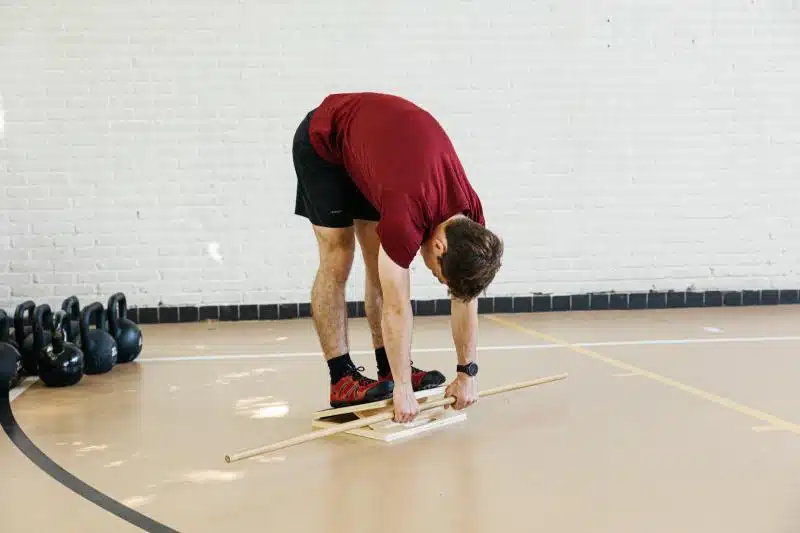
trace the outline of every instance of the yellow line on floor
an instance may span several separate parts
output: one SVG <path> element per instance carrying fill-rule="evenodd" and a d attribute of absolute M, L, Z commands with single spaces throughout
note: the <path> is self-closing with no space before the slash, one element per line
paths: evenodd
<path fill-rule="evenodd" d="M 789 422 L 771 414 L 743 405 L 734 401 L 700 389 L 622 361 L 606 356 L 589 349 L 571 344 L 566 341 L 521 325 L 509 320 L 493 315 L 486 318 L 511 329 L 515 329 L 532 336 L 563 347 L 591 358 L 630 372 L 635 373 L 692 395 L 697 396 L 714 403 L 762 421 L 772 426 L 800 435 L 800 425 Z"/>

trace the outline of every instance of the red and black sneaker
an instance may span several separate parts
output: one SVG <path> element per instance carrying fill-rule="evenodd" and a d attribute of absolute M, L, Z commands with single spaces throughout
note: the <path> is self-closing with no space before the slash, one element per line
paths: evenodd
<path fill-rule="evenodd" d="M 441 386 L 446 380 L 445 376 L 437 370 L 433 370 L 427 371 L 414 367 L 412 362 L 411 370 L 412 384 L 413 391 L 419 391 L 431 389 Z M 391 371 L 385 375 L 379 375 L 379 380 L 393 382 Z"/>
<path fill-rule="evenodd" d="M 374 380 L 359 373 L 365 368 L 352 366 L 347 371 L 336 383 L 331 384 L 330 395 L 330 405 L 334 408 L 346 407 L 384 400 L 392 398 L 394 383 L 390 380 Z"/>

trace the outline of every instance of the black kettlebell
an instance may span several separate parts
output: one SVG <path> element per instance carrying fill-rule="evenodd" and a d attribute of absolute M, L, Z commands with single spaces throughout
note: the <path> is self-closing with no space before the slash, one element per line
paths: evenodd
<path fill-rule="evenodd" d="M 22 377 L 22 357 L 16 344 L 10 337 L 11 319 L 4 310 L 0 309 L 0 357 L 5 361 L 13 357 L 15 364 L 14 370 L 9 373 L 7 384 L 9 389 L 16 387 L 19 383 Z M 6 383 L 6 372 L 0 372 L 0 379 L 2 383 Z"/>
<path fill-rule="evenodd" d="M 137 324 L 131 320 L 127 318 L 127 307 L 126 296 L 121 291 L 109 297 L 107 310 L 109 329 L 111 336 L 115 339 L 118 349 L 118 363 L 126 363 L 135 360 L 141 353 L 143 341 L 143 336 L 141 331 Z"/>
<path fill-rule="evenodd" d="M 79 300 L 76 296 L 73 295 L 63 300 L 60 308 L 67 313 L 68 320 L 64 325 L 64 334 L 65 340 L 73 343 L 78 341 L 80 334 L 80 314 L 81 310 Z"/>
<path fill-rule="evenodd" d="M 40 380 L 48 387 L 66 387 L 75 385 L 82 379 L 84 372 L 84 356 L 81 350 L 74 344 L 66 340 L 64 329 L 69 320 L 69 316 L 65 311 L 60 310 L 53 314 L 49 306 L 43 305 L 36 308 L 34 327 L 34 334 L 37 344 L 43 343 L 37 361 Z M 45 332 L 49 334 L 51 343 L 44 343 Z"/>
<path fill-rule="evenodd" d="M 106 315 L 101 303 L 95 302 L 88 305 L 81 311 L 80 320 L 80 347 L 84 355 L 84 373 L 89 374 L 102 374 L 110 371 L 117 362 L 118 350 L 115 340 L 107 331 Z M 90 329 L 90 324 L 93 320 L 96 328 Z"/>
<path fill-rule="evenodd" d="M 4 395 L 7 398 L 10 387 L 9 385 L 16 371 L 16 354 L 9 350 L 0 349 L 0 394 Z"/>
<path fill-rule="evenodd" d="M 14 334 L 17 345 L 22 357 L 22 365 L 24 373 L 33 376 L 37 375 L 35 371 L 37 354 L 34 349 L 33 328 L 33 315 L 35 308 L 35 304 L 32 300 L 27 300 L 18 305 L 15 311 L 14 318 Z"/>

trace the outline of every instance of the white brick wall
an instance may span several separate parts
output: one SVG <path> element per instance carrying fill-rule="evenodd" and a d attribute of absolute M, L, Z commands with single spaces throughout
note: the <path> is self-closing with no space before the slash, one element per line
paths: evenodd
<path fill-rule="evenodd" d="M 796 4 L 782 0 L 533 2 L 318 0 L 312 3 L 204 0 L 163 2 L 85 1 L 64 7 L 52 0 L 11 0 L 0 10 L 0 92 L 3 123 L 0 144 L 0 307 L 12 308 L 27 297 L 56 304 L 67 295 L 104 301 L 112 291 L 125 290 L 132 305 L 306 301 L 316 263 L 314 240 L 306 222 L 293 216 L 294 180 L 289 147 L 297 122 L 330 91 L 377 90 L 405 95 L 431 110 L 447 127 L 484 202 L 489 224 L 505 237 L 506 263 L 490 294 L 568 293 L 598 290 L 793 288 L 800 286 L 800 222 L 797 179 L 800 160 L 800 108 L 798 104 L 800 25 Z M 414 297 L 443 297 L 443 290 L 416 262 Z M 357 266 L 348 297 L 361 297 L 362 269 Z"/>

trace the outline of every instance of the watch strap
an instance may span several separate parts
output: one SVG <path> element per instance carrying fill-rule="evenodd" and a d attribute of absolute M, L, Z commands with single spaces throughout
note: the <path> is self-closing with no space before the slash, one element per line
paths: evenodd
<path fill-rule="evenodd" d="M 464 365 L 458 364 L 457 363 L 456 368 L 457 372 L 465 373 L 469 376 L 475 376 L 478 371 L 478 365 L 474 362 L 470 362 Z"/>

